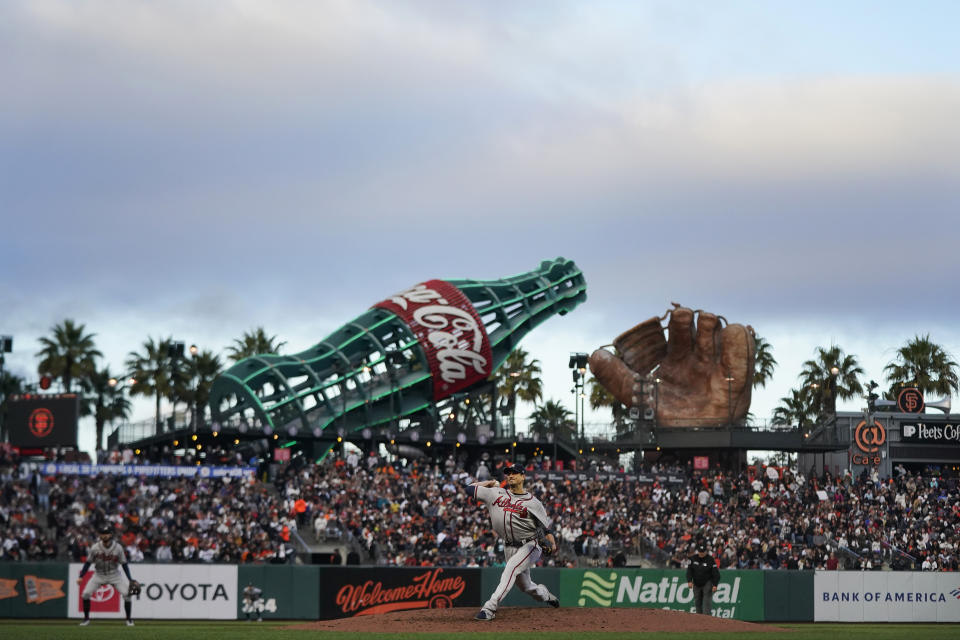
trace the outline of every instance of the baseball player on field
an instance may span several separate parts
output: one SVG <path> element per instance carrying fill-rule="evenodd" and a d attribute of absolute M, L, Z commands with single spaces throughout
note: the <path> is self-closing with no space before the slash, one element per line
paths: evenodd
<path fill-rule="evenodd" d="M 516 582 L 522 590 L 538 601 L 547 603 L 554 607 L 559 607 L 559 601 L 544 585 L 538 584 L 531 579 L 530 570 L 544 554 L 552 554 L 557 547 L 554 535 L 550 530 L 551 522 L 542 503 L 530 493 L 524 490 L 524 473 L 522 467 L 508 466 L 503 471 L 507 487 L 502 489 L 496 480 L 472 483 L 466 490 L 469 496 L 486 504 L 494 530 L 504 542 L 506 562 L 499 584 L 489 599 L 474 618 L 478 620 L 487 621 L 494 619 L 499 604 Z"/>
<path fill-rule="evenodd" d="M 262 597 L 262 590 L 249 582 L 247 586 L 243 589 L 242 596 L 243 600 L 242 611 L 245 613 L 247 622 L 251 620 L 250 616 L 255 613 L 257 617 L 257 622 L 262 622 L 262 613 L 264 609 L 264 601 Z"/>
<path fill-rule="evenodd" d="M 81 584 L 91 564 L 94 568 L 94 575 L 88 582 L 81 595 L 83 606 L 84 618 L 80 626 L 90 625 L 91 596 L 98 589 L 105 585 L 110 585 L 123 596 L 127 626 L 134 626 L 131 615 L 130 586 L 139 584 L 132 579 L 127 563 L 127 559 L 123 546 L 114 539 L 112 528 L 104 525 L 99 531 L 98 539 L 88 550 L 87 559 L 80 571 L 77 583 Z M 121 566 L 123 570 L 123 574 L 118 570 Z"/>

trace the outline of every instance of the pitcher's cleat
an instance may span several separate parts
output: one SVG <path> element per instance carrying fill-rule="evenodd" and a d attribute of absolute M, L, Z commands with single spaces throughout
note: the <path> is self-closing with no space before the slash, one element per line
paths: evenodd
<path fill-rule="evenodd" d="M 559 600 L 556 598 L 553 599 L 548 601 L 548 603 L 551 607 L 555 608 L 559 608 L 560 606 Z"/>
<path fill-rule="evenodd" d="M 486 610 L 482 610 L 473 618 L 476 620 L 489 621 L 495 618 L 495 614 L 487 612 Z"/>
<path fill-rule="evenodd" d="M 87 626 L 91 623 L 90 619 L 86 619 L 79 623 L 79 626 Z"/>

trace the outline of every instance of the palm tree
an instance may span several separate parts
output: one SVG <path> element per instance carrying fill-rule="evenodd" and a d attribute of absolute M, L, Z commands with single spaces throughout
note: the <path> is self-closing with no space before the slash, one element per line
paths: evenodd
<path fill-rule="evenodd" d="M 150 337 L 143 345 L 143 353 L 129 352 L 125 365 L 135 381 L 131 386 L 130 395 L 156 396 L 156 426 L 158 435 L 162 430 L 160 414 L 161 404 L 161 398 L 170 395 L 172 388 L 172 367 L 174 360 L 171 356 L 172 339 L 168 338 L 155 341 Z"/>
<path fill-rule="evenodd" d="M 780 399 L 779 404 L 774 410 L 772 420 L 773 425 L 791 425 L 796 424 L 800 429 L 804 429 L 816 417 L 816 411 L 812 402 L 815 398 L 815 394 L 811 393 L 808 386 L 798 390 L 794 389 L 790 390 L 790 395 Z"/>
<path fill-rule="evenodd" d="M 627 407 L 618 401 L 609 390 L 597 381 L 595 377 L 589 380 L 590 392 L 589 400 L 591 408 L 595 410 L 605 407 L 609 407 L 611 411 L 614 424 L 618 434 L 626 430 L 628 411 Z"/>
<path fill-rule="evenodd" d="M 94 415 L 96 431 L 96 449 L 100 450 L 103 446 L 103 435 L 106 423 L 112 423 L 115 419 L 127 417 L 130 409 L 130 402 L 123 396 L 122 391 L 117 385 L 117 380 L 110 372 L 106 366 L 103 370 L 95 370 L 83 383 L 84 392 L 92 395 L 83 398 L 81 409 L 81 415 Z"/>
<path fill-rule="evenodd" d="M 25 389 L 25 380 L 19 376 L 6 371 L 0 371 L 0 407 L 0 442 L 5 442 L 8 440 L 7 425 L 8 398 L 12 395 L 22 394 Z"/>
<path fill-rule="evenodd" d="M 884 367 L 892 398 L 896 398 L 900 388 L 907 386 L 916 387 L 923 395 L 934 394 L 949 396 L 958 391 L 958 365 L 942 347 L 930 341 L 930 335 L 916 336 L 897 351 L 896 361 L 889 363 Z"/>
<path fill-rule="evenodd" d="M 772 354 L 772 346 L 762 337 L 755 334 L 755 370 L 753 380 L 753 388 L 765 387 L 767 382 L 772 379 L 773 372 L 777 365 L 777 361 Z"/>
<path fill-rule="evenodd" d="M 214 380 L 223 371 L 223 366 L 218 355 L 208 350 L 198 351 L 192 358 L 185 361 L 184 379 L 188 386 L 180 389 L 181 397 L 189 403 L 195 420 L 195 428 L 199 428 L 204 423 L 205 409 L 209 401 L 211 388 Z"/>
<path fill-rule="evenodd" d="M 577 426 L 570 411 L 554 400 L 549 400 L 529 415 L 532 433 L 540 437 L 545 438 L 547 434 L 552 434 L 555 442 L 562 435 L 573 436 L 576 432 Z"/>
<path fill-rule="evenodd" d="M 845 354 L 841 347 L 834 345 L 827 349 L 819 346 L 816 350 L 816 358 L 805 362 L 799 377 L 804 387 L 810 389 L 813 393 L 812 407 L 816 414 L 836 414 L 836 399 L 847 399 L 864 394 L 859 378 L 864 373 L 855 356 Z"/>
<path fill-rule="evenodd" d="M 540 362 L 536 359 L 529 359 L 529 353 L 523 349 L 518 347 L 509 354 L 502 365 L 495 374 L 495 380 L 498 394 L 504 399 L 505 405 L 503 409 L 510 417 L 511 436 L 515 431 L 515 414 L 518 399 L 527 402 L 532 402 L 535 406 L 542 397 L 542 387 Z"/>
<path fill-rule="evenodd" d="M 227 349 L 230 360 L 236 362 L 250 356 L 269 353 L 274 354 L 278 354 L 280 350 L 286 344 L 286 341 L 277 341 L 278 336 L 268 336 L 262 327 L 258 327 L 257 329 L 251 332 L 246 332 L 239 338 L 234 340 L 234 345 L 228 346 Z"/>
<path fill-rule="evenodd" d="M 39 341 L 43 348 L 34 355 L 42 359 L 38 367 L 38 374 L 49 375 L 62 380 L 64 390 L 67 394 L 72 391 L 73 378 L 81 378 L 91 375 L 95 370 L 95 359 L 103 356 L 95 347 L 94 338 L 96 334 L 84 334 L 85 325 L 76 323 L 70 319 L 66 319 L 62 324 L 52 327 L 53 337 L 41 337 Z"/>

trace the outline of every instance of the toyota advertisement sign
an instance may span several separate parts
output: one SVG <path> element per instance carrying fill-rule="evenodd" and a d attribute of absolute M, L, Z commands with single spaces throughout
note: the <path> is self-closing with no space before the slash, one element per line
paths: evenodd
<path fill-rule="evenodd" d="M 142 593 L 133 599 L 133 617 L 152 619 L 236 619 L 238 586 L 236 565 L 179 565 L 129 564 L 132 577 L 142 583 Z M 94 593 L 91 599 L 91 616 L 98 618 L 125 618 L 122 595 L 111 585 L 105 585 Z M 72 563 L 69 568 L 69 618 L 83 618 L 81 594 L 84 587 L 93 574 L 92 569 L 85 575 L 81 584 L 76 583 L 83 564 Z"/>

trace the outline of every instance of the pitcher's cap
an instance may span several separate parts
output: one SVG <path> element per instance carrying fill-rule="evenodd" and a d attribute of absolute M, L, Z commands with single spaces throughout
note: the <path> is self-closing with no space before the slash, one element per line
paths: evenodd
<path fill-rule="evenodd" d="M 512 465 L 504 467 L 503 472 L 504 475 L 515 474 L 524 475 L 524 471 L 522 467 Z"/>

